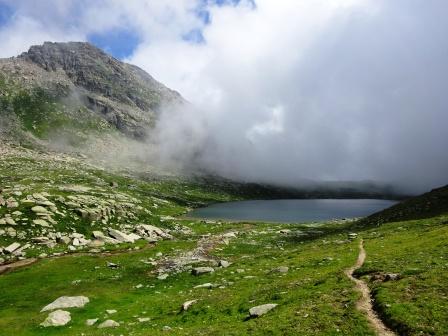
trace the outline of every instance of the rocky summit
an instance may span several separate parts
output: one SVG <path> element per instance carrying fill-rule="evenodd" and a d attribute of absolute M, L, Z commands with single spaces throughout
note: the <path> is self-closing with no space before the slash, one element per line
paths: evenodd
<path fill-rule="evenodd" d="M 58 43 L 46 42 L 42 45 L 31 46 L 29 50 L 16 57 L 0 60 L 0 94 L 3 98 L 3 105 L 10 103 L 10 112 L 23 121 L 32 123 L 29 130 L 33 132 L 44 126 L 45 118 L 47 123 L 64 122 L 68 125 L 80 128 L 88 127 L 89 122 L 94 124 L 103 123 L 103 128 L 112 128 L 132 138 L 142 139 L 154 124 L 161 108 L 186 103 L 180 94 L 166 87 L 137 66 L 121 62 L 94 46 L 86 42 L 78 42 Z M 32 101 L 41 105 L 40 110 L 46 115 L 32 115 L 28 104 Z M 52 108 L 51 104 L 59 104 L 59 111 Z M 14 123 L 14 116 L 9 115 L 9 122 Z M 84 125 L 79 125 L 80 119 Z"/>

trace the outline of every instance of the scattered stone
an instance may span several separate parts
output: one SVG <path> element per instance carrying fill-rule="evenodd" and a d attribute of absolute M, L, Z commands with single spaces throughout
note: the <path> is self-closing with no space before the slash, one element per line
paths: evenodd
<path fill-rule="evenodd" d="M 106 310 L 106 313 L 110 315 L 113 314 L 117 313 L 117 310 L 113 309 L 109 309 L 111 310 Z"/>
<path fill-rule="evenodd" d="M 36 219 L 32 221 L 34 222 L 33 223 L 37 225 L 39 225 L 43 227 L 50 227 L 50 226 L 47 221 L 46 221 L 42 219 Z"/>
<path fill-rule="evenodd" d="M 198 276 L 200 275 L 214 272 L 214 268 L 210 267 L 195 267 L 197 268 L 193 268 L 191 272 L 193 275 Z"/>
<path fill-rule="evenodd" d="M 46 208 L 42 206 L 37 205 L 37 206 L 32 207 L 31 210 L 36 213 L 44 213 L 46 214 L 48 212 Z"/>
<path fill-rule="evenodd" d="M 150 318 L 146 317 L 140 318 L 142 317 L 140 317 L 136 319 L 140 322 L 146 322 L 150 321 Z"/>
<path fill-rule="evenodd" d="M 218 286 L 212 283 L 203 283 L 205 284 L 198 285 L 193 288 L 206 288 L 210 289 L 215 287 Z"/>
<path fill-rule="evenodd" d="M 70 312 L 61 310 L 57 310 L 55 311 L 50 313 L 48 316 L 40 325 L 44 327 L 59 326 L 63 326 L 72 320 L 71 319 Z"/>
<path fill-rule="evenodd" d="M 128 234 L 128 236 L 129 238 L 134 240 L 134 241 L 142 239 L 142 237 L 134 233 L 132 233 Z"/>
<path fill-rule="evenodd" d="M 98 325 L 98 328 L 108 328 L 112 327 L 113 328 L 118 327 L 121 325 L 117 322 L 109 319 L 110 320 L 107 320 Z"/>
<path fill-rule="evenodd" d="M 172 236 L 156 226 L 144 224 L 141 224 L 136 227 L 136 232 L 140 235 L 144 237 L 149 238 L 156 241 L 160 239 L 170 239 L 174 238 Z"/>
<path fill-rule="evenodd" d="M 291 233 L 291 230 L 289 229 L 282 229 L 278 231 L 279 233 L 283 234 L 287 234 Z"/>
<path fill-rule="evenodd" d="M 105 243 L 112 244 L 118 244 L 121 242 L 116 239 L 109 237 L 105 236 L 101 231 L 93 231 L 92 233 L 93 235 L 96 239 L 97 240 L 101 241 Z"/>
<path fill-rule="evenodd" d="M 229 267 L 230 265 L 230 263 L 228 261 L 224 260 L 220 260 L 219 262 L 219 266 L 225 268 Z"/>
<path fill-rule="evenodd" d="M 54 301 L 48 305 L 43 308 L 42 308 L 41 312 L 62 308 L 80 308 L 82 307 L 89 302 L 88 298 L 84 296 L 75 296 L 71 297 L 67 296 L 63 296 L 58 298 Z"/>
<path fill-rule="evenodd" d="M 14 251 L 13 250 L 13 254 L 17 256 L 24 255 L 25 253 L 24 251 L 30 247 L 32 245 L 28 243 L 26 243 L 26 244 L 19 248 Z"/>
<path fill-rule="evenodd" d="M 126 242 L 133 243 L 134 241 L 135 240 L 128 236 L 127 234 L 115 229 L 109 229 L 108 232 L 110 236 L 121 242 Z"/>
<path fill-rule="evenodd" d="M 156 278 L 160 280 L 165 280 L 168 276 L 168 274 L 164 273 L 162 274 L 161 274 Z"/>
<path fill-rule="evenodd" d="M 14 221 L 15 220 L 9 217 L 7 217 L 6 219 L 5 217 L 6 224 L 11 225 L 16 225 L 16 222 Z"/>
<path fill-rule="evenodd" d="M 261 305 L 250 308 L 249 313 L 251 318 L 252 317 L 257 317 L 261 316 L 265 314 L 277 306 L 277 304 L 264 304 L 262 305 Z"/>
<path fill-rule="evenodd" d="M 271 273 L 287 273 L 289 271 L 289 267 L 285 266 L 281 266 L 276 268 L 272 270 L 271 269 Z"/>
<path fill-rule="evenodd" d="M 394 281 L 400 279 L 400 274 L 394 273 L 377 273 L 372 276 L 372 280 L 375 281 L 379 281 L 383 282 L 390 281 Z"/>
<path fill-rule="evenodd" d="M 120 267 L 119 265 L 111 262 L 107 262 L 107 267 L 114 269 L 116 269 Z"/>
<path fill-rule="evenodd" d="M 394 273 L 386 273 L 385 276 L 385 281 L 391 281 L 398 280 L 400 278 L 400 274 Z"/>
<path fill-rule="evenodd" d="M 93 318 L 95 319 L 88 319 L 86 320 L 86 324 L 87 326 L 91 326 L 95 324 L 99 319 L 97 318 Z"/>
<path fill-rule="evenodd" d="M 12 253 L 16 250 L 21 246 L 19 243 L 15 242 L 16 243 L 13 243 L 8 246 L 4 249 L 4 252 L 7 253 L 11 254 Z"/>
<path fill-rule="evenodd" d="M 234 238 L 238 237 L 235 235 L 238 233 L 234 232 L 229 232 L 222 235 L 223 238 Z"/>
<path fill-rule="evenodd" d="M 184 302 L 182 306 L 182 310 L 185 311 L 187 311 L 191 306 L 197 302 L 197 300 L 190 300 L 185 302 Z"/>

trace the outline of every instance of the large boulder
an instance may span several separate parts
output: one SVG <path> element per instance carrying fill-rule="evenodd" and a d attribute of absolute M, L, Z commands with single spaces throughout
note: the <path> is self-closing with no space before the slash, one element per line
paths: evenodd
<path fill-rule="evenodd" d="M 182 310 L 185 311 L 187 311 L 191 306 L 197 302 L 197 300 L 190 300 L 185 302 L 184 302 L 182 306 Z"/>
<path fill-rule="evenodd" d="M 250 308 L 249 312 L 250 316 L 251 317 L 257 317 L 261 316 L 265 314 L 276 307 L 278 305 L 276 304 L 265 304 L 257 306 Z"/>
<path fill-rule="evenodd" d="M 127 234 L 118 230 L 114 229 L 109 229 L 108 232 L 109 235 L 115 239 L 121 242 L 126 242 L 133 243 L 134 241 L 134 239 Z"/>
<path fill-rule="evenodd" d="M 59 326 L 63 326 L 72 320 L 71 319 L 70 312 L 61 310 L 57 310 L 55 311 L 50 313 L 48 316 L 40 325 L 44 327 Z"/>
<path fill-rule="evenodd" d="M 108 244 L 118 244 L 121 242 L 111 237 L 105 236 L 103 232 L 99 231 L 93 231 L 92 233 L 95 238 L 95 239 Z"/>
<path fill-rule="evenodd" d="M 71 297 L 67 296 L 63 296 L 58 298 L 54 301 L 43 308 L 42 308 L 41 312 L 57 309 L 64 308 L 80 308 L 82 307 L 89 302 L 88 298 L 84 296 L 75 296 Z"/>
<path fill-rule="evenodd" d="M 173 237 L 169 234 L 161 229 L 155 226 L 146 224 L 141 224 L 136 227 L 136 231 L 140 236 L 147 237 L 154 240 L 167 239 L 172 239 Z"/>

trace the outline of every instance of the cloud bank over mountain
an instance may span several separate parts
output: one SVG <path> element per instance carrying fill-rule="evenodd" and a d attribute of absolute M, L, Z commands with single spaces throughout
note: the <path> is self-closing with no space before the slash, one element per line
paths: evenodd
<path fill-rule="evenodd" d="M 0 1 L 0 7 L 11 14 L 0 18 L 1 57 L 11 56 L 45 40 L 90 40 L 113 54 L 141 67 L 168 86 L 179 91 L 192 103 L 192 107 L 163 113 L 154 134 L 161 148 L 160 157 L 165 163 L 175 160 L 188 161 L 220 174 L 238 179 L 293 184 L 306 180 L 372 180 L 390 182 L 412 191 L 420 191 L 448 183 L 448 131 L 448 98 L 445 92 L 448 85 L 448 21 L 443 17 L 448 9 L 448 2 L 441 0 L 308 0 L 208 1 L 204 0 L 150 1 L 67 1 L 56 2 Z"/>

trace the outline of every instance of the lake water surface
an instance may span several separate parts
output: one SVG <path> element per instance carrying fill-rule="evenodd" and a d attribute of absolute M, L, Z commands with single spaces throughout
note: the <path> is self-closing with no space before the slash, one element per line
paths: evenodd
<path fill-rule="evenodd" d="M 285 199 L 281 200 L 263 200 L 231 202 L 214 204 L 207 207 L 196 209 L 189 213 L 187 217 L 206 219 L 241 220 L 276 222 L 300 222 L 321 221 L 335 219 L 362 217 L 367 216 L 376 212 L 394 205 L 397 201 L 372 199 Z"/>

